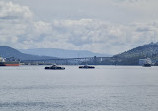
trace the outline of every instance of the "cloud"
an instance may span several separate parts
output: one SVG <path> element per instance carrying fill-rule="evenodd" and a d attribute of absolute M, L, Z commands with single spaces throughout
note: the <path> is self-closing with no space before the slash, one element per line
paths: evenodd
<path fill-rule="evenodd" d="M 95 52 L 112 54 L 116 54 L 136 46 L 145 44 L 149 43 L 153 41 L 158 41 L 157 34 L 158 36 L 158 22 L 140 23 L 136 22 L 136 23 L 123 24 L 117 23 L 113 23 L 97 19 L 74 19 L 76 20 L 69 19 L 65 20 L 61 19 L 52 20 L 52 22 L 47 22 L 40 20 L 35 20 L 36 17 L 28 7 L 20 5 L 10 2 L 4 2 L 0 1 L 0 45 L 8 45 L 19 49 L 24 48 L 41 48 L 39 47 L 48 48 L 58 48 L 83 50 L 87 50 Z"/>
<path fill-rule="evenodd" d="M 158 27 L 152 23 L 134 23 L 126 25 L 116 24 L 111 23 L 103 21 L 90 19 L 81 19 L 79 20 L 61 20 L 56 21 L 52 24 L 54 28 L 58 34 L 56 35 L 60 35 L 60 34 L 64 36 L 66 42 L 73 45 L 75 47 L 77 47 L 83 49 L 87 49 L 93 51 L 103 52 L 106 53 L 106 52 L 115 53 L 127 50 L 135 46 L 146 44 L 151 42 L 154 41 L 155 37 L 157 34 L 157 29 Z M 158 23 L 153 23 L 155 24 L 157 24 Z"/>
<path fill-rule="evenodd" d="M 158 1 L 156 0 L 115 0 L 115 3 L 113 0 L 113 4 L 114 4 L 119 7 L 123 7 L 122 8 L 126 9 L 126 11 L 132 11 L 136 13 L 136 11 L 140 13 L 140 14 L 146 16 L 144 15 L 148 15 L 152 13 L 158 12 L 158 6 L 157 8 Z"/>
<path fill-rule="evenodd" d="M 1 28 L 0 35 L 0 44 L 3 45 L 10 45 L 16 47 L 20 46 L 21 47 L 30 47 L 32 42 L 32 44 L 37 41 L 42 40 L 40 36 L 45 34 L 49 34 L 50 30 L 49 23 L 44 22 L 40 21 L 36 21 L 34 20 L 34 16 L 33 14 L 27 6 L 23 6 L 10 2 L 6 2 L 0 1 L 0 30 Z"/>

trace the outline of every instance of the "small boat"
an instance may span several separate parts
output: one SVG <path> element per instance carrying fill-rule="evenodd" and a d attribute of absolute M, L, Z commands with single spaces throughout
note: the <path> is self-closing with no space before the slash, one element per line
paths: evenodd
<path fill-rule="evenodd" d="M 45 69 L 54 70 L 65 70 L 65 67 L 55 66 L 57 65 L 53 65 L 49 67 L 45 67 Z"/>
<path fill-rule="evenodd" d="M 151 64 L 147 64 L 147 63 L 142 66 L 144 67 L 151 67 Z"/>
<path fill-rule="evenodd" d="M 145 59 L 145 61 L 143 65 L 143 67 L 151 67 L 152 63 L 151 59 L 150 58 L 146 58 L 148 59 Z"/>
<path fill-rule="evenodd" d="M 94 69 L 96 67 L 92 66 L 85 65 L 83 66 L 79 66 L 80 69 Z"/>

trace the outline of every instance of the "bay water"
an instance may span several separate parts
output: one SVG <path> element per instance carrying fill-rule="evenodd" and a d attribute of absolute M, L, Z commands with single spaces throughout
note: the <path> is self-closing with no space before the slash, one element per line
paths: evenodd
<path fill-rule="evenodd" d="M 78 66 L 65 66 L 66 70 L 45 70 L 43 66 L 22 66 L 18 67 L 0 67 L 0 111 L 158 111 L 158 67 L 125 66 L 98 66 L 94 69 L 79 69 Z"/>

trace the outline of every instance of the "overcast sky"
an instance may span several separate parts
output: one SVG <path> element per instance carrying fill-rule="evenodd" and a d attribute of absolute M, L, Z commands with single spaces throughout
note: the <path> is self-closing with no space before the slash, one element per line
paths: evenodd
<path fill-rule="evenodd" d="M 147 44 L 151 42 L 158 42 L 158 0 L 0 0 L 0 46 L 5 45 L 20 49 L 27 48 L 61 48 L 66 49 L 87 50 L 100 53 L 115 54 L 122 52 L 135 47 L 141 45 Z"/>

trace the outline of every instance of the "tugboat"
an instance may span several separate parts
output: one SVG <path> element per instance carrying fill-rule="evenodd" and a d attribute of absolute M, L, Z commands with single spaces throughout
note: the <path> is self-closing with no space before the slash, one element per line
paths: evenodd
<path fill-rule="evenodd" d="M 45 67 L 45 69 L 54 70 L 65 70 L 65 67 L 55 66 L 57 65 L 53 65 L 49 67 Z"/>
<path fill-rule="evenodd" d="M 79 66 L 80 69 L 94 69 L 96 67 L 92 66 L 85 65 L 83 66 Z"/>
<path fill-rule="evenodd" d="M 151 64 L 147 63 L 142 66 L 144 67 L 151 67 Z"/>
<path fill-rule="evenodd" d="M 147 58 L 144 64 L 143 63 L 143 67 L 151 67 L 152 63 L 150 58 Z"/>

